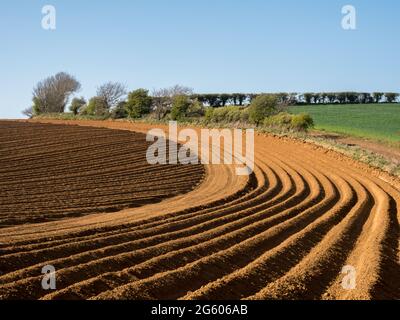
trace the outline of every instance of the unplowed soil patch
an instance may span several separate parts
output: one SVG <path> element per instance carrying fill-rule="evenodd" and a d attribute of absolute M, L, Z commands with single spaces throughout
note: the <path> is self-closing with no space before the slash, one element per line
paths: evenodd
<path fill-rule="evenodd" d="M 143 154 L 147 147 L 142 134 L 154 126 L 121 122 L 82 121 L 78 122 L 41 120 L 41 123 L 1 123 L 0 150 L 1 217 L 3 226 L 0 230 L 0 298 L 5 299 L 400 299 L 400 203 L 399 180 L 331 151 L 291 139 L 260 135 L 255 136 L 255 173 L 248 177 L 237 177 L 234 165 L 152 167 L 143 162 Z M 42 268 L 45 264 L 56 267 L 57 289 L 48 291 L 41 288 Z M 345 277 L 354 276 L 356 287 L 349 287 Z M 121 207 L 126 209 L 110 214 L 101 210 Z M 356 271 L 351 276 L 342 270 Z M 39 223 L 31 224 L 41 215 Z M 49 140 L 50 134 L 60 134 Z"/>

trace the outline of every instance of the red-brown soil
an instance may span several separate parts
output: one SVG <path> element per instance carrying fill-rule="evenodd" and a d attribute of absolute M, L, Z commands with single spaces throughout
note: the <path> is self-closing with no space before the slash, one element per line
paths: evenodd
<path fill-rule="evenodd" d="M 234 165 L 208 165 L 204 167 L 206 174 L 200 185 L 190 191 L 200 180 L 202 167 L 169 169 L 160 167 L 159 175 L 166 174 L 164 181 L 172 188 L 180 183 L 168 171 L 194 170 L 185 193 L 179 188 L 174 190 L 181 194 L 153 203 L 112 213 L 99 213 L 32 224 L 16 225 L 0 229 L 0 298 L 5 299 L 400 299 L 400 196 L 398 180 L 337 153 L 316 146 L 286 138 L 257 135 L 255 149 L 256 167 L 253 175 L 246 177 L 236 177 Z M 45 130 L 71 130 L 69 136 L 74 136 L 75 129 L 83 132 L 81 139 L 103 132 L 103 127 L 141 132 L 145 132 L 154 126 L 121 122 L 100 122 L 80 121 L 81 127 L 56 126 L 40 124 Z M 42 266 L 54 265 L 57 271 L 57 291 L 46 291 L 41 288 Z M 342 267 L 352 265 L 357 272 L 356 289 L 348 290 L 342 287 Z M 33 146 L 29 139 L 19 141 L 22 163 L 24 150 L 30 145 L 33 153 L 36 148 L 42 150 L 47 141 L 44 137 Z M 14 219 L 28 215 L 21 211 L 15 211 L 4 196 L 1 204 L 9 207 L 8 216 Z M 112 163 L 113 139 L 104 141 L 103 150 L 109 154 Z M 1 153 L 1 163 L 8 163 L 6 159 L 15 153 Z M 47 174 L 50 179 L 59 174 L 56 169 Z M 77 122 L 43 121 L 60 124 L 77 124 Z M 1 135 L 1 142 L 12 140 L 11 132 L 6 138 Z M 95 189 L 99 179 L 85 186 Z M 12 180 L 0 182 L 12 189 Z M 126 171 L 112 175 L 124 179 Z M 52 182 L 54 189 L 61 187 L 55 178 Z M 36 177 L 40 177 L 46 171 L 42 166 Z M 24 199 L 23 193 L 14 192 L 15 196 Z M 49 156 L 55 156 L 55 149 L 49 149 Z M 54 209 L 52 202 L 47 208 L 44 204 L 40 208 Z M 67 189 L 60 197 L 69 197 Z M 115 131 L 117 136 L 129 132 Z M 65 165 L 62 170 L 66 172 L 70 166 Z M 11 169 L 1 171 L 6 175 Z M 9 166 L 18 165 L 15 160 Z M 133 149 L 141 150 L 139 144 Z M 141 174 L 146 177 L 146 168 Z"/>
<path fill-rule="evenodd" d="M 203 166 L 163 165 L 149 165 L 146 160 L 146 151 L 149 144 L 142 133 L 112 130 L 103 128 L 89 128 L 74 126 L 45 125 L 36 123 L 12 122 L 0 122 L 0 227 L 36 222 L 42 222 L 94 213 L 119 211 L 125 208 L 141 206 L 145 204 L 157 202 L 191 190 L 199 184 L 205 173 Z"/>

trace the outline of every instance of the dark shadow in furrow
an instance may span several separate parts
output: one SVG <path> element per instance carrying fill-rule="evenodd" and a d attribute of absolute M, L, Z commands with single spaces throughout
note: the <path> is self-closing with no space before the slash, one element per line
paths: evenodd
<path fill-rule="evenodd" d="M 256 247 L 253 251 L 245 253 L 236 253 L 230 256 L 223 257 L 223 263 L 219 257 L 216 262 L 219 265 L 211 266 L 207 266 L 208 270 L 213 270 L 208 272 L 204 271 L 205 272 L 203 277 L 192 275 L 188 275 L 188 279 L 181 283 L 172 290 L 168 286 L 161 289 L 162 295 L 155 298 L 160 299 L 176 299 L 183 296 L 189 291 L 195 291 L 205 284 L 211 281 L 214 281 L 223 276 L 245 266 L 260 256 L 267 251 L 277 246 L 291 235 L 294 234 L 302 229 L 312 221 L 315 220 L 320 213 L 315 213 L 300 223 L 293 224 L 284 231 L 278 233 L 266 241 L 263 241 L 261 246 Z M 320 202 L 326 197 L 325 191 L 321 184 L 320 186 L 321 192 L 314 201 L 314 205 Z M 296 208 L 291 210 L 290 211 L 290 219 L 301 213 L 306 209 L 304 208 Z M 339 198 L 339 194 L 335 194 L 337 195 L 328 203 L 324 209 L 328 210 L 333 207 Z M 140 274 L 140 279 L 144 279 L 154 275 L 154 271 L 150 270 L 150 272 Z M 307 183 L 306 184 L 307 195 L 308 193 L 309 195 L 310 189 Z M 155 272 L 162 272 L 167 271 L 159 269 Z M 287 218 L 279 222 L 285 222 Z M 176 270 L 180 266 L 175 266 Z M 240 242 L 245 241 L 242 238 Z M 307 206 L 311 204 L 309 202 Z"/>
<path fill-rule="evenodd" d="M 314 273 L 303 282 L 303 290 L 294 292 L 293 295 L 287 298 L 297 300 L 319 300 L 340 273 L 347 260 L 349 255 L 353 250 L 362 231 L 364 226 L 368 219 L 375 204 L 375 201 L 371 193 L 365 188 L 368 197 L 368 201 L 365 207 L 360 214 L 357 215 L 353 225 L 351 226 L 351 230 L 333 246 L 329 248 L 330 253 L 329 256 L 329 260 L 324 261 L 321 268 Z"/>
<path fill-rule="evenodd" d="M 397 217 L 397 210 L 398 210 L 396 201 L 388 194 L 390 198 L 389 221 L 389 226 L 388 231 L 385 235 L 385 238 L 383 242 L 383 246 L 382 259 L 380 269 L 379 278 L 371 292 L 372 299 L 377 300 L 400 300 L 400 266 L 397 259 L 398 259 L 397 255 L 398 245 L 400 237 L 400 226 Z"/>
<path fill-rule="evenodd" d="M 21 252 L 30 251 L 29 249 L 20 251 L 14 246 L 21 246 L 35 244 L 39 244 L 50 241 L 71 239 L 73 241 L 80 237 L 92 236 L 93 234 L 101 235 L 105 233 L 116 231 L 122 232 L 124 230 L 128 230 L 135 227 L 156 223 L 160 221 L 167 221 L 174 218 L 195 213 L 199 211 L 220 209 L 222 207 L 230 207 L 230 202 L 234 202 L 236 201 L 257 188 L 258 184 L 258 180 L 253 172 L 249 177 L 249 180 L 243 189 L 238 191 L 225 199 L 221 199 L 202 205 L 197 206 L 162 216 L 159 216 L 144 220 L 138 221 L 131 223 L 125 223 L 121 225 L 98 227 L 98 228 L 75 232 L 65 235 L 50 237 L 45 237 L 32 240 L 14 242 L 11 251 L 8 251 L 0 255 Z M 5 246 L 9 246 L 9 244 L 0 244 L 0 248 Z"/>
<path fill-rule="evenodd" d="M 43 174 L 43 164 L 47 167 L 46 173 L 51 175 L 59 172 L 60 168 L 54 167 L 54 161 L 58 162 L 63 156 L 67 161 L 71 153 L 78 157 L 86 158 L 86 153 L 100 149 L 104 149 L 104 155 L 108 160 L 119 147 L 129 150 L 134 154 L 140 152 L 144 156 L 144 152 L 149 144 L 145 142 L 145 134 L 136 132 L 123 132 L 110 129 L 92 130 L 86 132 L 98 132 L 111 133 L 109 138 L 92 140 L 88 139 L 85 143 L 62 139 L 54 132 L 59 132 L 63 137 L 75 129 L 64 125 L 44 125 L 45 130 L 40 130 L 41 126 L 17 124 L 12 127 L 24 129 L 18 132 L 19 136 L 29 137 L 31 132 L 26 132 L 27 127 L 39 130 L 40 135 L 51 137 L 39 143 L 33 144 L 27 139 L 21 139 L 20 143 L 15 142 L 4 144 L 4 141 L 0 141 L 0 149 L 8 151 L 1 156 L 0 161 L 5 168 L 0 169 L 0 175 L 3 179 L 0 188 L 6 196 L 0 200 L 2 210 L 0 210 L 0 228 L 28 223 L 36 223 L 53 221 L 59 218 L 83 216 L 91 213 L 116 212 L 124 208 L 141 206 L 151 203 L 157 203 L 163 200 L 193 190 L 186 186 L 195 187 L 204 179 L 205 169 L 201 164 L 197 165 L 196 174 L 183 175 L 184 166 L 180 165 L 173 169 L 169 167 L 157 168 L 161 172 L 156 176 L 160 177 L 168 170 L 172 176 L 175 170 L 182 169 L 182 174 L 179 178 L 187 182 L 171 192 L 162 189 L 150 200 L 140 196 L 136 199 L 119 199 L 115 197 L 109 202 L 102 198 L 110 196 L 108 191 L 95 203 L 91 202 L 92 197 L 73 197 L 76 192 L 89 182 L 81 175 L 78 167 L 74 167 L 73 173 L 78 170 L 77 175 L 69 174 L 59 178 L 61 183 L 71 187 L 70 192 L 64 195 L 60 187 L 55 188 L 61 194 L 54 194 L 55 190 L 47 183 L 40 183 L 31 177 L 41 178 Z M 94 185 L 104 183 L 101 173 L 105 173 L 97 162 L 84 164 L 83 170 L 92 164 L 96 165 L 96 171 L 100 171 L 100 176 L 88 174 Z M 20 198 L 18 190 L 8 186 L 7 180 L 14 182 L 19 179 L 24 182 L 23 188 L 25 197 Z M 27 172 L 20 173 L 26 163 L 30 166 L 32 162 L 37 164 L 27 176 Z M 117 166 L 115 170 L 123 172 L 133 166 L 139 167 L 143 161 L 131 166 Z M 0 129 L 1 134 L 7 130 L 8 124 L 4 124 Z M 71 203 L 71 208 L 64 208 L 64 202 Z M 80 215 L 80 206 L 88 207 Z M 49 140 L 53 143 L 53 147 L 49 147 L 48 143 L 44 142 Z M 85 130 L 76 129 L 85 137 Z M 25 206 L 31 199 L 33 206 Z M 13 212 L 17 217 L 9 216 L 8 212 Z M 72 203 L 71 196 L 78 201 Z M 185 179 L 185 177 L 192 177 L 191 181 Z M 119 190 L 119 186 L 111 184 L 111 185 Z M 40 191 L 31 193 L 35 188 Z M 47 211 L 49 206 L 54 208 Z M 94 189 L 92 185 L 88 190 Z M 99 138 L 99 133 L 94 135 Z M 104 165 L 105 161 L 99 161 Z M 129 191 L 133 188 L 125 188 Z M 108 143 L 112 146 L 107 148 Z"/>
<path fill-rule="evenodd" d="M 86 279 L 87 275 L 83 273 L 79 273 L 81 274 L 77 274 L 74 278 L 70 277 L 66 278 L 64 282 L 59 277 L 57 280 L 57 285 L 58 289 L 62 289 L 67 286 L 72 284 L 75 281 L 82 281 Z M 26 299 L 39 298 L 41 290 L 39 284 L 38 287 L 34 289 L 36 290 L 32 290 L 32 287 L 25 285 L 23 290 L 24 290 L 28 288 L 28 292 L 16 291 L 16 295 L 20 296 L 24 296 Z M 301 199 L 305 200 L 304 199 L 308 196 L 309 192 L 309 190 L 308 185 L 304 191 L 303 191 Z M 125 268 L 129 266 L 130 266 L 132 262 L 131 261 L 127 261 L 128 264 L 123 267 Z M 121 263 L 117 264 L 119 265 L 113 265 L 113 267 L 121 268 Z M 109 272 L 114 270 L 109 265 L 107 271 Z M 104 272 L 104 270 L 100 270 L 100 269 L 96 272 Z M 174 263 L 182 262 L 178 260 Z M 74 281 L 72 282 L 67 282 L 69 281 Z M 143 261 L 140 262 L 144 262 L 144 259 Z M 9 299 L 10 297 L 6 298 Z M 34 294 L 31 293 L 34 292 Z"/>
<path fill-rule="evenodd" d="M 19 269 L 27 267 L 34 264 L 40 263 L 44 257 L 48 260 L 51 259 L 58 259 L 66 256 L 67 254 L 70 255 L 100 248 L 105 245 L 101 245 L 94 243 L 88 242 L 85 247 L 80 246 L 76 248 L 71 248 L 70 250 L 64 249 L 59 252 L 54 252 L 54 247 L 47 250 L 43 249 L 40 253 L 31 254 L 18 255 L 19 252 L 10 254 L 14 256 L 3 256 L 0 262 L 3 260 L 4 262 L 1 271 L 6 273 L 15 271 Z M 171 232 L 178 231 L 182 229 L 186 229 L 188 227 L 185 223 L 185 219 L 176 221 L 174 226 L 170 226 L 166 225 L 166 229 L 162 232 Z M 234 213 L 237 209 L 237 207 L 233 207 L 223 211 L 220 215 L 221 217 L 229 215 L 230 213 Z M 130 239 L 130 241 L 148 238 L 154 234 L 152 232 L 150 235 L 140 238 Z M 206 221 L 207 219 L 205 216 L 204 219 L 199 218 L 196 224 L 201 222 L 202 220 Z M 123 243 L 129 240 L 125 239 L 123 241 L 113 242 L 115 244 Z M 107 244 L 110 245 L 109 241 Z M 193 222 L 192 225 L 196 223 Z"/>
<path fill-rule="evenodd" d="M 231 290 L 224 290 L 223 297 L 220 297 L 218 291 L 210 297 L 206 297 L 206 299 L 238 300 L 244 297 L 249 297 L 263 289 L 269 283 L 281 277 L 297 264 L 320 242 L 329 231 L 343 219 L 357 202 L 357 197 L 354 189 L 352 189 L 354 196 L 348 204 L 340 208 L 335 215 L 302 237 L 295 243 L 291 245 L 286 249 L 276 254 L 273 258 L 268 260 L 268 265 L 274 266 L 270 270 L 270 274 L 261 281 L 250 282 L 246 279 L 239 278 L 234 281 L 234 288 Z M 336 203 L 333 202 L 323 209 L 327 212 L 332 209 Z M 333 185 L 336 193 L 339 193 L 337 186 Z M 298 252 L 301 254 L 293 254 L 293 252 Z M 276 269 L 272 269 L 276 266 L 280 267 Z"/>

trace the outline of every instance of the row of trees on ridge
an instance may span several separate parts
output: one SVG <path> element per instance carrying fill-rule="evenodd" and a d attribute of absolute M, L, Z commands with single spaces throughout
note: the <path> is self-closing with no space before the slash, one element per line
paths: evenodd
<path fill-rule="evenodd" d="M 246 94 L 242 93 L 202 94 L 194 93 L 192 89 L 184 86 L 176 85 L 172 87 L 154 90 L 150 93 L 147 89 L 139 89 L 129 92 L 123 84 L 116 82 L 108 82 L 98 87 L 96 95 L 87 101 L 82 97 L 74 97 L 68 107 L 74 115 L 101 116 L 109 115 L 115 118 L 139 118 L 152 112 L 157 119 L 164 119 L 168 114 L 171 119 L 178 119 L 188 116 L 200 116 L 205 114 L 205 107 L 224 107 L 228 105 L 239 106 L 249 106 L 258 96 L 272 96 L 278 105 L 317 104 L 392 103 L 397 102 L 400 94 L 379 92 L 369 93 L 346 92 L 328 93 L 302 93 Z M 72 76 L 63 71 L 38 83 L 33 90 L 33 105 L 22 112 L 28 116 L 52 113 L 64 113 L 72 96 L 81 89 L 81 84 Z"/>

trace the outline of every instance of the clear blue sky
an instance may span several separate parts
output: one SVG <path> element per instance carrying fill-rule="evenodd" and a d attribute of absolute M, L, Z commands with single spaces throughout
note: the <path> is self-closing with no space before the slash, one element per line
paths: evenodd
<path fill-rule="evenodd" d="M 0 5 L 0 90 L 1 94 L 0 119 L 21 117 L 20 111 L 30 105 L 32 88 L 40 80 L 59 71 L 65 71 L 75 75 L 82 84 L 82 90 L 79 94 L 87 98 L 95 94 L 96 87 L 105 81 L 121 81 L 131 89 L 142 87 L 150 89 L 180 84 L 192 87 L 198 92 L 248 92 L 357 90 L 362 91 L 400 91 L 400 42 L 398 38 L 400 29 L 400 2 L 396 0 L 178 0 L 117 0 L 113 1 L 77 0 L 1 0 Z M 349 3 L 357 8 L 357 31 L 346 31 L 341 28 L 341 7 Z M 47 3 L 57 8 L 57 30 L 47 32 L 41 28 L 42 8 Z"/>

